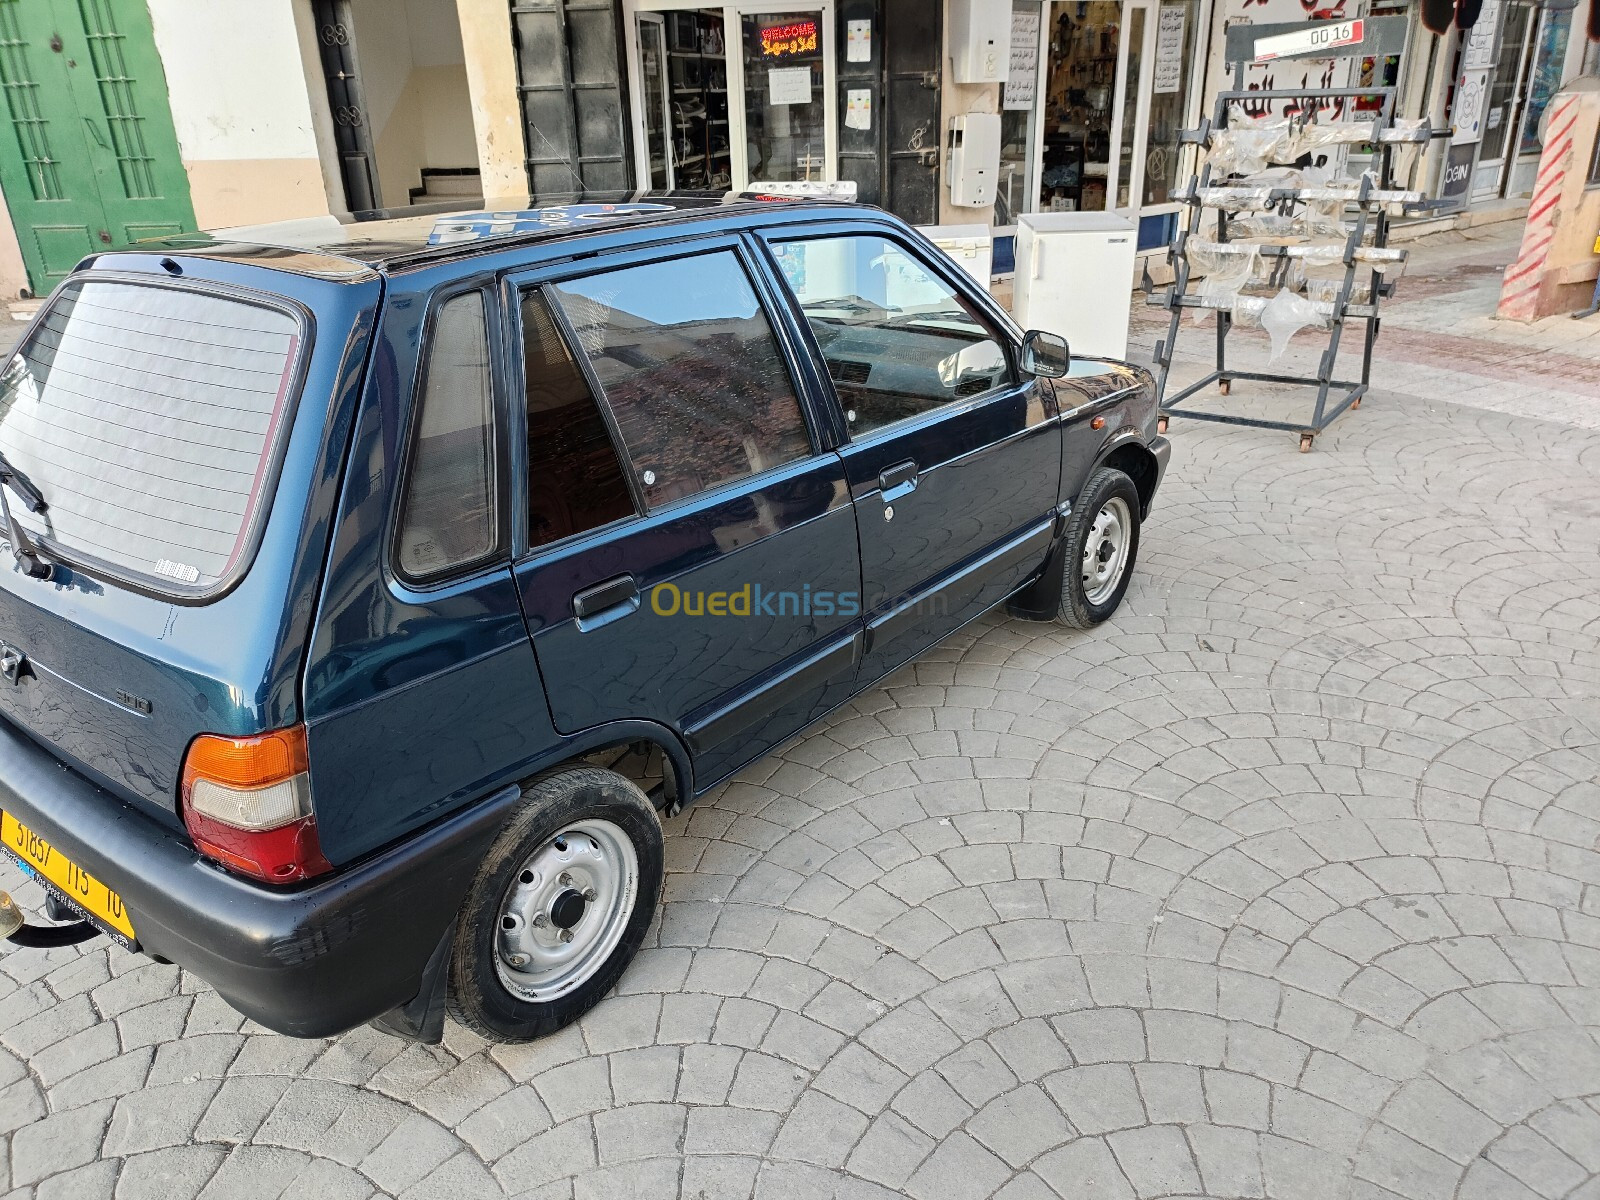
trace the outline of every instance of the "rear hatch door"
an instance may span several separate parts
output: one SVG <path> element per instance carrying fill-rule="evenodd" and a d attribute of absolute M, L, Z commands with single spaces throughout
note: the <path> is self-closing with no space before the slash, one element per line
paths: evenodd
<path fill-rule="evenodd" d="M 0 665 L 15 664 L 0 677 L 0 715 L 129 802 L 175 823 L 176 786 L 183 754 L 197 733 L 247 734 L 293 722 L 300 646 L 326 543 L 326 519 L 356 388 L 381 287 L 375 275 L 359 267 L 342 283 L 203 257 L 178 261 L 178 279 L 149 254 L 100 258 L 119 269 L 83 271 L 59 288 L 0 377 L 0 453 L 45 498 L 46 510 L 34 513 L 14 489 L 9 495 L 11 515 L 54 568 L 49 581 L 29 577 L 0 545 Z"/>

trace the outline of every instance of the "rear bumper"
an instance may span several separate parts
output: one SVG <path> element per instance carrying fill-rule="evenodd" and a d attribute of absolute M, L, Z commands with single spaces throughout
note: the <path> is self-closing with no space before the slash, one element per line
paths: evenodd
<path fill-rule="evenodd" d="M 241 1012 L 276 1032 L 305 1037 L 330 1036 L 368 1021 L 414 998 L 429 960 L 457 912 L 483 855 L 520 793 L 512 787 L 322 882 L 291 891 L 266 890 L 203 862 L 184 838 L 129 808 L 62 764 L 7 722 L 0 719 L 0 809 L 10 813 L 122 896 L 142 949 L 191 969 Z"/>

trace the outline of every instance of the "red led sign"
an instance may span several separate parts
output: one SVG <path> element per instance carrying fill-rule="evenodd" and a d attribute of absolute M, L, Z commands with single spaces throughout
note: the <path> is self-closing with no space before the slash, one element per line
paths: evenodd
<path fill-rule="evenodd" d="M 805 20 L 760 29 L 760 37 L 763 57 L 780 58 L 803 54 L 815 54 L 818 49 L 818 23 L 813 20 Z"/>

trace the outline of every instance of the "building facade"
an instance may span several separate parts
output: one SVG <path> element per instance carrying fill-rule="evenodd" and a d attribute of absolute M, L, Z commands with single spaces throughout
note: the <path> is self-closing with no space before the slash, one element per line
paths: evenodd
<path fill-rule="evenodd" d="M 537 203 L 618 196 L 648 188 L 725 192 L 768 182 L 851 180 L 859 196 L 920 224 L 1012 225 L 1026 211 L 1114 209 L 1138 219 L 1141 250 L 1165 245 L 1178 219 L 1170 195 L 1193 166 L 1177 134 L 1205 114 L 1233 71 L 1222 59 L 1223 31 L 1232 24 L 1403 14 L 1411 22 L 1406 51 L 1383 60 L 1298 62 L 1246 71 L 1254 87 L 1395 84 L 1405 116 L 1430 116 L 1442 135 L 1413 164 L 1413 183 L 1458 209 L 1505 204 L 1529 193 L 1539 146 L 1539 115 L 1555 88 L 1586 66 L 1570 0 L 1489 0 L 1470 35 L 1427 33 L 1411 0 L 728 0 L 207 0 L 0 0 L 0 71 L 10 129 L 0 133 L 0 291 L 46 293 L 85 253 L 180 229 L 217 228 L 459 198 L 533 197 Z M 952 204 L 952 123 L 971 129 L 999 118 L 999 170 L 978 206 Z"/>

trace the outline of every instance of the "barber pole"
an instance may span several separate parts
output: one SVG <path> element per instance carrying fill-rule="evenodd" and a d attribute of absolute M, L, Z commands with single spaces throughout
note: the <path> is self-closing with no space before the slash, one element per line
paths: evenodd
<path fill-rule="evenodd" d="M 1548 116 L 1547 131 L 1518 258 L 1505 272 L 1497 317 L 1528 321 L 1538 319 L 1540 294 L 1545 276 L 1545 267 L 1555 235 L 1560 201 L 1569 171 L 1578 165 L 1575 160 L 1573 131 L 1578 115 L 1578 96 L 1568 95 L 1559 100 Z"/>

